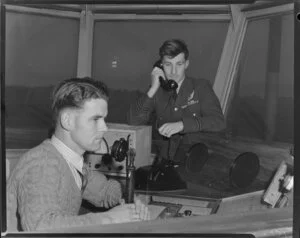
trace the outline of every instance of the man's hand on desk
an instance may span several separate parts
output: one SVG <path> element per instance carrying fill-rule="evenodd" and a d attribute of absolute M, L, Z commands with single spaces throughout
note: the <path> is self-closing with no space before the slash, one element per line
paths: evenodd
<path fill-rule="evenodd" d="M 136 213 L 139 214 L 139 220 L 150 220 L 150 212 L 148 207 L 138 199 L 135 200 L 135 205 Z"/>
<path fill-rule="evenodd" d="M 183 122 L 181 121 L 177 121 L 179 122 L 166 123 L 161 126 L 158 130 L 160 134 L 166 137 L 170 137 L 174 134 L 181 132 L 184 128 Z"/>
<path fill-rule="evenodd" d="M 139 200 L 136 200 L 135 203 L 129 204 L 124 204 L 124 203 L 109 210 L 110 215 L 113 220 L 113 223 L 121 223 L 126 222 L 141 221 L 150 220 L 150 213 L 148 207 Z"/>

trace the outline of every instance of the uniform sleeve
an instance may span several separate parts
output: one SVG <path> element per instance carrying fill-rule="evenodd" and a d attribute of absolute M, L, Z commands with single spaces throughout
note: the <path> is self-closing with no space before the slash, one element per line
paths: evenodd
<path fill-rule="evenodd" d="M 114 220 L 106 213 L 93 213 L 79 216 L 75 215 L 71 215 L 62 208 L 59 199 L 59 192 L 62 185 L 63 174 L 61 174 L 58 164 L 50 159 L 43 163 L 33 163 L 27 164 L 28 168 L 22 176 L 22 181 L 18 187 L 18 209 L 20 216 L 22 227 L 24 231 L 31 231 L 49 229 L 99 224 L 110 224 Z"/>
<path fill-rule="evenodd" d="M 153 98 L 149 98 L 147 94 L 142 94 L 137 100 L 136 102 L 131 105 L 128 115 L 128 123 L 131 125 L 143 125 L 148 123 L 150 119 L 150 116 L 154 109 L 155 101 L 155 95 Z"/>
<path fill-rule="evenodd" d="M 208 81 L 205 82 L 201 87 L 197 87 L 196 90 L 198 92 L 199 98 L 200 103 L 198 104 L 200 108 L 201 113 L 188 117 L 183 117 L 182 120 L 184 125 L 184 129 L 183 133 L 188 133 L 202 131 L 206 131 L 215 132 L 223 130 L 226 126 L 224 116 L 218 99 L 213 90 L 213 89 Z"/>

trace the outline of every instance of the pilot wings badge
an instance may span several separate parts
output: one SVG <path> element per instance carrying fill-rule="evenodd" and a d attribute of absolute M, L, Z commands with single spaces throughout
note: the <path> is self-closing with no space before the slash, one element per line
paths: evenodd
<path fill-rule="evenodd" d="M 189 96 L 187 100 L 187 104 L 182 106 L 181 107 L 181 108 L 185 108 L 191 105 L 195 104 L 199 102 L 199 100 L 193 100 L 194 94 L 194 89 L 191 94 Z"/>
<path fill-rule="evenodd" d="M 192 100 L 194 96 L 194 89 L 191 94 L 189 96 L 187 100 L 188 102 Z"/>

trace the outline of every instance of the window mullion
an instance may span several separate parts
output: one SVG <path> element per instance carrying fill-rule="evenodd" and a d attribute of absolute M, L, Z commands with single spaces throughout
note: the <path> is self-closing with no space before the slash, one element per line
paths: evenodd
<path fill-rule="evenodd" d="M 240 7 L 236 5 L 232 5 L 232 20 L 229 26 L 227 36 L 224 45 L 223 50 L 218 68 L 214 85 L 214 90 L 220 101 L 223 112 L 226 116 L 228 105 L 228 101 L 230 94 L 230 92 L 233 87 L 233 80 L 236 74 L 238 66 L 239 58 L 241 50 L 242 43 L 245 35 L 245 31 L 247 23 L 246 21 L 245 14 L 240 11 Z"/>
<path fill-rule="evenodd" d="M 86 11 L 86 10 L 81 12 L 80 19 L 80 25 L 79 40 L 78 57 L 77 72 L 77 76 L 80 77 L 87 77 L 85 76 L 91 77 L 92 65 L 92 55 L 93 41 L 94 19 L 92 14 L 91 11 Z"/>

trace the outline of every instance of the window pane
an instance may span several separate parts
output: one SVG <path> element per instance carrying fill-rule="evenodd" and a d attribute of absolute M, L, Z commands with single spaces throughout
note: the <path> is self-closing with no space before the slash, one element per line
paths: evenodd
<path fill-rule="evenodd" d="M 213 85 L 229 24 L 227 21 L 175 21 L 165 20 L 163 21 L 96 21 L 94 28 L 94 38 L 93 53 L 92 74 L 94 78 L 104 80 L 111 89 L 110 109 L 107 120 L 114 122 L 126 122 L 126 114 L 132 101 L 135 97 L 132 91 L 144 91 L 150 86 L 150 74 L 153 64 L 159 57 L 158 51 L 162 43 L 167 39 L 178 38 L 182 39 L 187 43 L 190 53 L 190 64 L 186 74 L 191 77 L 208 79 Z M 122 110 L 117 106 L 122 104 Z"/>
<path fill-rule="evenodd" d="M 249 137 L 266 141 L 289 142 L 293 142 L 294 122 L 294 106 L 293 102 L 294 98 L 293 92 L 294 84 L 293 68 L 294 56 L 294 25 L 293 14 L 273 16 L 272 18 L 255 20 L 249 22 L 245 38 L 237 80 L 235 86 L 235 94 L 229 110 L 228 118 L 228 125 L 234 136 Z"/>
<path fill-rule="evenodd" d="M 6 106 L 5 113 L 6 133 L 7 148 L 17 147 L 18 148 L 30 147 L 46 137 L 40 135 L 38 139 L 34 132 L 36 129 L 44 131 L 46 135 L 51 123 L 50 100 L 51 89 L 55 84 L 63 79 L 76 76 L 79 32 L 79 20 L 65 18 L 13 12 L 7 12 L 6 25 L 6 53 L 5 102 Z"/>

